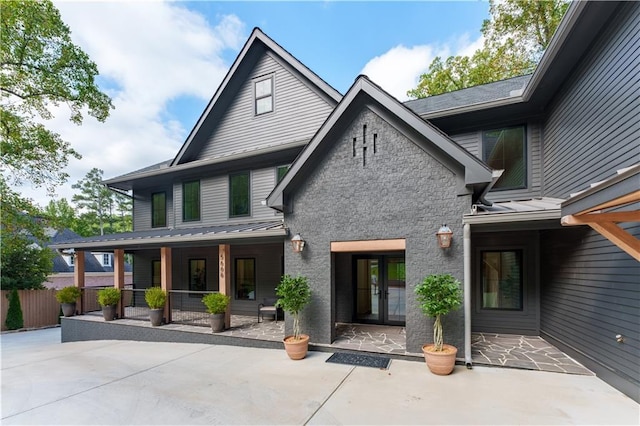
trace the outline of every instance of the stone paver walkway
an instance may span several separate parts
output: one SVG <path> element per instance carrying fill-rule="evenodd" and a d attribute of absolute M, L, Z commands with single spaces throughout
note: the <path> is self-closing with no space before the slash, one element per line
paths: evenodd
<path fill-rule="evenodd" d="M 336 340 L 330 345 L 333 347 L 353 350 L 380 353 L 395 354 L 406 355 L 406 333 L 404 327 L 338 323 L 336 326 Z"/>

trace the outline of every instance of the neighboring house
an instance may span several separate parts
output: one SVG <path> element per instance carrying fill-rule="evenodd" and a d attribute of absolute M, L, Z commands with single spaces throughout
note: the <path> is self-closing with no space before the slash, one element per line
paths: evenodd
<path fill-rule="evenodd" d="M 91 256 L 87 256 L 85 262 L 85 271 L 86 275 L 85 286 L 89 287 L 104 286 L 112 286 L 114 282 L 113 271 L 113 253 L 107 252 L 92 252 Z M 67 286 L 74 285 L 74 263 L 75 257 L 73 252 L 69 251 L 62 251 L 51 249 L 54 253 L 52 274 L 49 275 L 47 281 L 43 283 L 46 287 L 59 289 Z M 46 246 L 62 244 L 68 241 L 73 241 L 81 238 L 78 234 L 68 229 L 59 230 L 47 229 L 47 235 L 50 239 Z M 125 262 L 125 284 L 133 284 L 131 264 Z"/>
<path fill-rule="evenodd" d="M 431 328 L 413 297 L 413 288 L 426 274 L 448 272 L 464 283 L 465 308 L 445 319 L 446 340 L 462 349 L 466 363 L 471 363 L 470 331 L 544 336 L 619 389 L 637 400 L 640 382 L 639 278 L 640 118 L 640 2 L 573 2 L 534 74 L 401 104 L 365 76 L 359 76 L 344 97 L 256 28 L 178 154 L 170 161 L 106 181 L 111 188 L 134 192 L 134 232 L 70 241 L 57 246 L 79 250 L 128 252 L 134 254 L 134 284 L 141 288 L 162 283 L 166 288 L 232 293 L 231 312 L 253 314 L 263 298 L 272 296 L 282 273 L 307 275 L 313 291 L 312 303 L 303 313 L 303 326 L 313 342 L 328 344 L 335 338 L 335 322 L 365 322 L 406 326 L 408 352 L 419 352 L 421 345 L 431 339 Z M 434 235 L 446 223 L 454 233 L 451 248 L 440 249 Z M 298 233 L 306 242 L 303 252 L 293 253 L 289 241 Z"/>

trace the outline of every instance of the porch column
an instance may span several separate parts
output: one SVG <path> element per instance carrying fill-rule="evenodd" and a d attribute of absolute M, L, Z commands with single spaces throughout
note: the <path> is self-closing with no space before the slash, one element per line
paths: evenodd
<path fill-rule="evenodd" d="M 231 297 L 230 268 L 230 245 L 224 244 L 219 244 L 219 292 L 228 296 Z M 230 328 L 230 315 L 231 307 L 230 303 L 225 313 L 225 327 Z"/>
<path fill-rule="evenodd" d="M 85 285 L 85 251 L 75 251 L 73 255 L 74 257 L 74 286 L 84 290 Z M 83 290 L 80 299 L 80 302 L 77 311 L 78 309 L 79 314 L 84 314 L 84 301 L 85 295 Z"/>
<path fill-rule="evenodd" d="M 172 288 L 172 251 L 171 247 L 161 247 L 161 288 L 167 292 L 167 299 L 164 310 L 164 317 L 167 323 L 171 323 L 172 319 L 171 316 L 172 312 L 171 307 L 171 296 L 170 292 Z"/>
<path fill-rule="evenodd" d="M 470 224 L 466 223 L 463 226 L 463 253 L 464 263 L 463 267 L 464 281 L 463 285 L 464 289 L 464 345 L 465 365 L 470 369 L 472 365 L 471 340 L 471 306 L 472 302 L 471 293 L 471 273 L 472 269 L 471 254 L 471 235 Z"/>
<path fill-rule="evenodd" d="M 114 287 L 122 291 L 124 288 L 124 249 L 114 249 Z M 117 311 L 118 318 L 124 318 L 125 307 L 124 298 L 124 293 L 121 293 L 121 298 L 118 304 L 116 313 Z"/>

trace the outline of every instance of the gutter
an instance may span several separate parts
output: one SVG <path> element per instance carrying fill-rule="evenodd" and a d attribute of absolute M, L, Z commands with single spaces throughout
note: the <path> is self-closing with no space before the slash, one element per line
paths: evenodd
<path fill-rule="evenodd" d="M 478 224 L 490 224 L 516 222 L 520 222 L 546 220 L 560 220 L 561 216 L 561 212 L 560 209 L 555 209 L 551 210 L 545 210 L 524 212 L 502 213 L 467 215 L 463 215 L 463 224 L 467 224 L 471 225 Z"/>

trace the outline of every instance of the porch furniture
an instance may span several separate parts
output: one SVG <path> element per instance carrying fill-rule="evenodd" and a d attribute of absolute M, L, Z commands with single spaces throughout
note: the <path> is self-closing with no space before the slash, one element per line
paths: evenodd
<path fill-rule="evenodd" d="M 277 323 L 279 314 L 281 309 L 276 307 L 275 305 L 278 299 L 275 296 L 270 298 L 264 298 L 262 303 L 258 304 L 258 323 L 264 320 L 264 316 L 265 314 L 269 315 L 273 315 L 276 323 Z"/>

